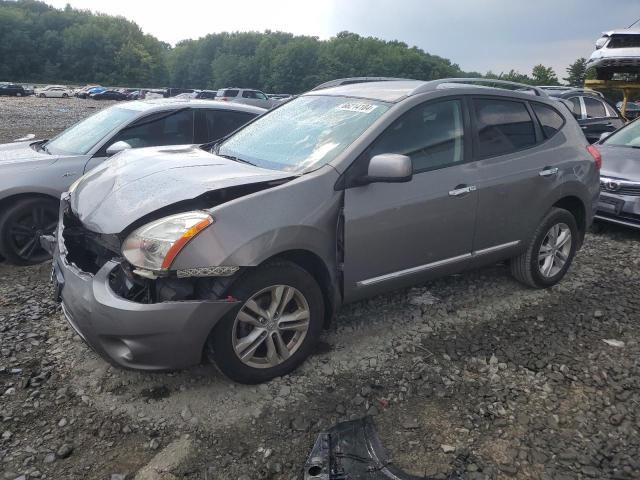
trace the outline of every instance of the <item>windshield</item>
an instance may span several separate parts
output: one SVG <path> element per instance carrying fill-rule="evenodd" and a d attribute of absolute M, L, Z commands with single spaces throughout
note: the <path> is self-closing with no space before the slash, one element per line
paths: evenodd
<path fill-rule="evenodd" d="M 266 168 L 294 172 L 318 168 L 331 161 L 356 139 L 388 109 L 388 105 L 375 101 L 341 97 L 317 96 L 303 96 L 289 102 L 250 124 L 221 144 L 217 154 L 232 157 Z"/>
<path fill-rule="evenodd" d="M 636 148 L 640 148 L 640 124 L 638 121 L 634 121 L 624 128 L 613 134 L 604 140 L 602 143 L 611 146 L 616 146 Z"/>
<path fill-rule="evenodd" d="M 53 154 L 72 155 L 82 155 L 86 154 L 106 135 L 114 129 L 127 123 L 139 113 L 138 111 L 119 107 L 111 107 L 101 111 L 74 125 L 61 133 L 45 144 L 46 150 Z"/>

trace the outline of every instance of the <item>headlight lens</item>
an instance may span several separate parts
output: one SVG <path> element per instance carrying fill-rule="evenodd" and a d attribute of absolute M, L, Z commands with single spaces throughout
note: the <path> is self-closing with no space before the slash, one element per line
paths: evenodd
<path fill-rule="evenodd" d="M 155 221 L 141 227 L 132 232 L 123 243 L 122 252 L 125 258 L 134 266 L 155 271 L 167 270 L 175 258 L 185 245 L 201 231 L 213 223 L 213 218 L 207 212 L 194 211 L 166 217 Z"/>

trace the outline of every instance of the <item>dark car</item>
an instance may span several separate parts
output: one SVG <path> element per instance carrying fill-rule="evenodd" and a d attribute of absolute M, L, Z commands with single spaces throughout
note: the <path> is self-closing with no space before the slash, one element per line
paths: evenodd
<path fill-rule="evenodd" d="M 105 90 L 105 91 L 89 95 L 91 99 L 98 100 L 128 100 L 128 95 L 116 90 Z"/>
<path fill-rule="evenodd" d="M 217 94 L 217 91 L 205 90 L 201 90 L 203 91 L 198 92 L 195 98 L 198 99 L 215 99 Z"/>
<path fill-rule="evenodd" d="M 603 221 L 640 229 L 640 120 L 635 120 L 600 142 L 598 149 L 601 153 L 603 160 L 603 166 L 600 177 L 601 189 L 596 218 Z"/>
<path fill-rule="evenodd" d="M 4 83 L 0 85 L 0 96 L 14 96 L 21 97 L 27 95 L 23 87 L 19 85 L 11 83 Z"/>
<path fill-rule="evenodd" d="M 577 120 L 587 139 L 590 143 L 594 143 L 598 141 L 603 133 L 608 133 L 613 132 L 625 124 L 625 120 L 617 109 L 605 99 L 603 95 L 592 90 L 582 89 L 571 89 L 567 90 L 546 90 L 549 96 L 560 99 L 567 100 L 573 104 L 572 112 Z"/>
<path fill-rule="evenodd" d="M 625 113 L 625 117 L 630 120 L 634 120 L 640 116 L 640 104 L 633 102 L 628 102 L 626 106 Z M 620 112 L 621 110 L 622 112 L 623 102 L 617 102 L 616 106 Z"/>

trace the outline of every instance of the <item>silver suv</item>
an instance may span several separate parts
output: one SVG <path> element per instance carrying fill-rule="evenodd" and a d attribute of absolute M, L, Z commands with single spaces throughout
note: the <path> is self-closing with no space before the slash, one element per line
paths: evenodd
<path fill-rule="evenodd" d="M 569 109 L 536 88 L 529 92 L 479 86 L 454 79 L 437 81 L 392 81 L 338 86 L 306 93 L 261 116 L 212 148 L 168 147 L 124 151 L 86 175 L 63 198 L 56 239 L 45 239 L 44 244 L 56 247 L 53 277 L 69 322 L 95 350 L 118 366 L 146 369 L 172 369 L 197 364 L 208 351 L 224 373 L 238 382 L 256 383 L 289 373 L 311 353 L 321 331 L 343 304 L 452 273 L 507 260 L 514 277 L 532 288 L 546 288 L 562 280 L 593 218 L 599 192 L 600 155 L 586 140 Z"/>
<path fill-rule="evenodd" d="M 268 98 L 266 94 L 258 90 L 253 89 L 235 88 L 224 88 L 217 91 L 215 98 L 214 100 L 245 104 L 270 109 L 277 101 Z"/>

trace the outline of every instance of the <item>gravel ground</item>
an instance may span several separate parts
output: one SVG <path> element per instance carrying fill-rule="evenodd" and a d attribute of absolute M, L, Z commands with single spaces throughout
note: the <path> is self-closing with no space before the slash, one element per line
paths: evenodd
<path fill-rule="evenodd" d="M 113 101 L 104 101 L 86 100 L 74 98 L 40 98 L 32 97 L 0 97 L 0 143 L 10 142 L 16 139 L 32 133 L 39 139 L 44 138 L 50 138 L 62 130 L 84 118 L 107 106 L 117 103 Z"/>
<path fill-rule="evenodd" d="M 345 307 L 336 322 L 324 333 L 317 354 L 293 374 L 258 387 L 231 384 L 214 367 L 205 365 L 174 373 L 150 374 L 114 369 L 89 350 L 68 327 L 50 296 L 49 265 L 21 269 L 0 264 L 0 464 L 5 478 L 108 479 L 136 478 L 253 480 L 262 479 L 295 480 L 317 434 L 337 421 L 373 414 L 383 442 L 396 465 L 415 474 L 444 478 L 454 470 L 471 479 L 523 478 L 528 479 L 640 479 L 640 274 L 640 233 L 610 227 L 598 234 L 590 234 L 564 282 L 546 291 L 528 290 L 510 278 L 502 265 L 450 277 Z M 80 110 L 55 122 L 57 126 L 72 122 L 84 107 L 82 101 L 68 101 Z M 37 122 L 30 120 L 30 126 L 15 126 L 21 133 Z"/>

